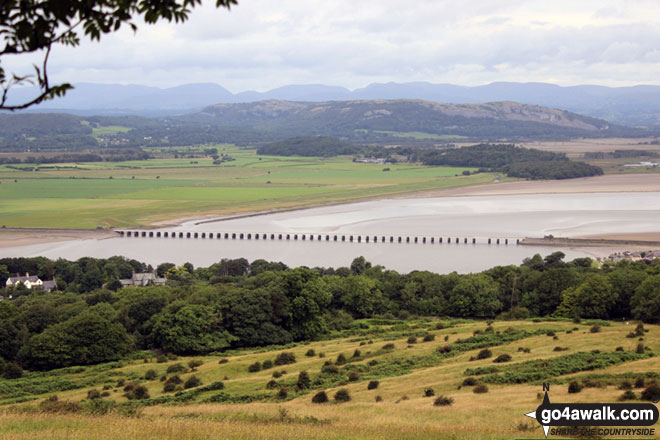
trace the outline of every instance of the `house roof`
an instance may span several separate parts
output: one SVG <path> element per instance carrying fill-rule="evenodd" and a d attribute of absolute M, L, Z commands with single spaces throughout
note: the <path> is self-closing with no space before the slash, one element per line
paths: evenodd
<path fill-rule="evenodd" d="M 27 276 L 9 277 L 9 281 L 13 284 L 20 282 L 24 283 L 28 281 L 32 283 L 39 281 L 39 277 L 34 275 L 30 276 Z"/>
<path fill-rule="evenodd" d="M 47 281 L 43 281 L 43 286 L 44 290 L 51 290 L 57 288 L 56 281 L 54 280 L 45 280 Z"/>

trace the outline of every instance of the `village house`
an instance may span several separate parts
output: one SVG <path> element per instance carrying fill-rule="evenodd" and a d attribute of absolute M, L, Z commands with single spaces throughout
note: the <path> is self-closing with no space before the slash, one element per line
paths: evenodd
<path fill-rule="evenodd" d="M 55 280 L 50 280 L 42 281 L 38 276 L 27 273 L 26 272 L 25 276 L 21 276 L 9 277 L 6 282 L 6 288 L 13 288 L 21 282 L 25 288 L 29 290 L 36 289 L 42 289 L 47 292 L 51 292 L 53 290 L 57 288 Z"/>
<path fill-rule="evenodd" d="M 154 272 L 141 273 L 137 273 L 133 272 L 132 277 L 128 279 L 121 279 L 120 282 L 122 285 L 122 287 L 136 287 L 154 285 L 164 285 L 168 279 L 157 277 Z"/>

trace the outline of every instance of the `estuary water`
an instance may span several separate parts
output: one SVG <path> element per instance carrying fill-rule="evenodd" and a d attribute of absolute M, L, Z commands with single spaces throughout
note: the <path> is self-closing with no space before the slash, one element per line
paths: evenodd
<path fill-rule="evenodd" d="M 225 258 L 263 259 L 284 262 L 290 266 L 329 267 L 347 266 L 356 256 L 363 256 L 373 263 L 402 272 L 429 270 L 436 272 L 477 272 L 496 265 L 520 264 L 523 259 L 537 253 L 544 255 L 561 249 L 570 259 L 589 255 L 583 250 L 563 248 L 515 245 L 516 239 L 549 235 L 571 237 L 599 234 L 660 231 L 660 192 L 636 192 L 632 193 L 600 193 L 476 196 L 425 198 L 395 198 L 238 218 L 186 222 L 178 226 L 153 230 L 170 233 L 175 232 L 222 233 L 269 234 L 274 233 L 379 236 L 379 241 L 369 243 L 322 241 L 212 239 L 148 238 L 120 237 L 105 239 L 77 240 L 0 249 L 1 256 L 45 256 L 51 258 L 77 259 L 84 256 L 103 257 L 122 255 L 156 265 L 165 261 L 179 264 L 190 262 L 196 266 L 206 266 Z M 418 236 L 420 243 L 415 244 L 380 242 L 381 236 Z M 449 237 L 460 238 L 460 243 L 446 243 Z M 421 237 L 427 237 L 427 243 L 422 245 Z M 501 244 L 495 244 L 495 238 L 501 238 Z M 444 237 L 443 244 L 438 243 L 439 237 Z M 494 240 L 487 245 L 488 237 Z"/>

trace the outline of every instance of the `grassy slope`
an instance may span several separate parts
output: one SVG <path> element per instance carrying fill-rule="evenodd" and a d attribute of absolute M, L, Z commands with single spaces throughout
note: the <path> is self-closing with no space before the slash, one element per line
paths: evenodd
<path fill-rule="evenodd" d="M 259 158 L 250 150 L 239 150 L 230 146 L 220 146 L 219 151 L 229 154 L 237 160 L 214 166 L 211 159 L 161 159 L 112 163 L 92 163 L 48 165 L 39 171 L 29 171 L 0 166 L 0 224 L 10 227 L 88 228 L 139 225 L 177 217 L 211 214 L 222 214 L 323 204 L 401 193 L 405 193 L 489 182 L 493 180 L 493 174 L 460 176 L 468 168 L 426 167 L 407 164 L 387 165 L 352 163 L 348 157 L 327 159 L 292 157 L 288 158 L 263 156 Z M 386 167 L 391 169 L 387 172 L 381 171 Z"/>
<path fill-rule="evenodd" d="M 142 417 L 128 418 L 113 414 L 101 418 L 82 415 L 56 415 L 29 412 L 25 407 L 41 401 L 54 392 L 28 396 L 38 400 L 17 405 L 22 410 L 10 410 L 6 404 L 0 414 L 0 437 L 12 440 L 58 438 L 87 439 L 200 439 L 223 438 L 239 439 L 272 438 L 280 439 L 335 438 L 376 439 L 477 438 L 539 438 L 541 431 L 539 426 L 522 415 L 538 407 L 540 384 L 490 385 L 488 394 L 473 394 L 470 387 L 459 388 L 466 368 L 495 365 L 491 359 L 468 361 L 477 353 L 477 349 L 422 366 L 422 362 L 444 344 L 444 336 L 449 336 L 449 343 L 471 336 L 474 330 L 486 328 L 484 323 L 467 323 L 436 331 L 434 320 L 416 320 L 408 323 L 408 329 L 370 324 L 370 330 L 381 327 L 383 332 L 375 334 L 364 333 L 287 348 L 296 355 L 298 363 L 255 373 L 247 373 L 247 366 L 254 362 L 273 358 L 283 349 L 275 347 L 271 351 L 249 350 L 230 352 L 228 364 L 218 364 L 219 356 L 198 357 L 205 362 L 196 374 L 207 384 L 223 379 L 229 396 L 266 394 L 273 396 L 247 404 L 222 404 L 201 402 L 219 391 L 202 392 L 191 402 L 181 405 L 158 405 L 145 408 Z M 345 384 L 353 399 L 348 403 L 310 404 L 311 396 L 321 388 L 299 394 L 284 402 L 275 400 L 275 390 L 267 390 L 265 386 L 274 370 L 286 369 L 287 374 L 278 381 L 293 383 L 300 370 L 307 370 L 314 381 L 325 359 L 333 360 L 342 352 L 348 359 L 357 347 L 365 354 L 368 350 L 380 364 L 391 364 L 394 359 L 417 359 L 417 364 L 380 370 L 378 390 L 367 390 L 368 372 L 358 381 Z M 633 328 L 622 323 L 604 326 L 601 333 L 589 333 L 589 325 L 564 322 L 498 322 L 493 325 L 498 332 L 510 327 L 531 331 L 551 329 L 557 331 L 558 341 L 543 334 L 491 348 L 495 356 L 506 352 L 513 356 L 512 364 L 498 364 L 508 368 L 515 367 L 514 363 L 538 359 L 549 359 L 581 351 L 599 350 L 610 352 L 620 345 L 627 351 L 634 349 L 638 340 L 624 337 Z M 563 377 L 547 377 L 551 385 L 551 400 L 558 402 L 594 402 L 615 401 L 622 393 L 616 386 L 622 379 L 619 374 L 659 373 L 660 362 L 656 356 L 598 370 L 581 372 Z M 55 392 L 62 399 L 78 401 L 86 398 L 87 390 L 111 384 L 111 399 L 125 403 L 121 388 L 114 387 L 118 379 L 138 379 L 150 368 L 163 375 L 168 365 L 189 360 L 184 358 L 166 363 L 155 363 L 153 358 L 148 362 L 126 360 L 120 368 L 88 367 L 78 373 L 51 374 L 49 381 L 78 383 L 79 389 Z M 600 388 L 586 388 L 581 394 L 568 394 L 565 382 L 572 377 L 581 378 L 604 374 L 611 384 Z M 423 397 L 423 391 L 427 386 L 456 400 L 452 407 L 433 407 L 433 398 Z M 660 327 L 648 326 L 645 343 L 656 353 L 660 352 Z M 436 341 L 407 345 L 407 335 L 426 331 L 436 335 Z M 141 381 L 148 386 L 152 398 L 162 396 L 162 381 Z M 12 381 L 0 381 L 0 403 L 6 403 Z M 28 390 L 28 384 L 38 380 L 39 373 L 29 373 L 21 389 Z M 385 354 L 379 349 L 387 342 L 394 342 L 396 349 Z M 309 348 L 326 354 L 325 358 L 304 356 Z M 552 349 L 557 345 L 569 347 L 568 351 L 556 352 Z M 517 352 L 518 347 L 531 347 L 531 353 Z M 338 387 L 325 388 L 331 398 Z M 361 346 L 360 342 L 370 339 L 375 343 Z M 580 329 L 569 334 L 563 332 L 574 327 Z M 375 403 L 376 394 L 384 399 Z M 182 374 L 184 380 L 193 373 Z M 366 364 L 367 359 L 355 363 Z"/>

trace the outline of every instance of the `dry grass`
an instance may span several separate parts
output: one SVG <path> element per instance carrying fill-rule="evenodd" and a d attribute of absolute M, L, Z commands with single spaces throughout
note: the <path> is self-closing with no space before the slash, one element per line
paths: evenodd
<path fill-rule="evenodd" d="M 346 403 L 311 404 L 311 398 L 319 389 L 285 402 L 272 400 L 243 404 L 213 404 L 200 402 L 207 394 L 190 404 L 146 407 L 140 417 L 129 418 L 114 414 L 103 416 L 32 414 L 19 409 L 0 411 L 0 438 L 12 440 L 25 439 L 221 439 L 425 439 L 429 438 L 478 439 L 538 438 L 542 431 L 535 424 L 530 431 L 521 431 L 519 425 L 529 422 L 522 414 L 537 408 L 540 384 L 506 385 L 489 385 L 489 394 L 474 394 L 471 387 L 461 387 L 465 369 L 492 365 L 492 359 L 469 361 L 479 350 L 472 350 L 444 360 L 427 368 L 413 368 L 408 374 L 379 378 L 380 384 L 377 390 L 367 390 L 368 379 L 325 389 L 330 397 L 340 388 L 347 388 L 353 400 Z M 325 360 L 334 358 L 341 353 L 348 355 L 359 347 L 363 354 L 376 351 L 387 342 L 394 342 L 396 350 L 371 358 L 383 362 L 389 359 L 429 354 L 445 343 L 444 336 L 449 334 L 450 342 L 471 336 L 474 330 L 486 328 L 486 323 L 476 322 L 429 332 L 436 335 L 436 342 L 418 343 L 409 348 L 405 342 L 409 334 L 402 333 L 393 340 L 386 334 L 344 338 L 301 345 L 283 350 L 256 352 L 247 350 L 228 353 L 229 363 L 218 364 L 219 356 L 200 357 L 204 363 L 195 373 L 207 384 L 227 376 L 225 392 L 231 395 L 270 392 L 264 388 L 275 370 L 286 369 L 287 373 L 281 380 L 295 380 L 299 371 L 307 369 L 314 380 Z M 545 359 L 581 351 L 613 351 L 618 345 L 632 351 L 637 341 L 624 337 L 634 326 L 618 323 L 603 327 L 600 333 L 590 333 L 588 323 L 577 324 L 578 330 L 568 334 L 563 331 L 577 326 L 570 322 L 521 322 L 494 322 L 494 331 L 502 331 L 509 327 L 528 330 L 555 329 L 562 346 L 570 347 L 568 351 L 559 353 L 552 351 L 558 342 L 545 335 L 530 337 L 523 340 L 491 348 L 495 356 L 505 353 L 512 354 L 513 360 L 509 365 L 534 359 Z M 579 394 L 567 394 L 568 377 L 579 379 L 587 375 L 656 372 L 660 370 L 660 361 L 655 357 L 599 370 L 579 373 L 560 378 L 565 383 L 551 385 L 551 399 L 558 402 L 592 402 L 615 401 L 621 392 L 615 385 L 599 388 L 586 388 Z M 250 363 L 272 359 L 282 351 L 294 352 L 298 363 L 255 373 L 246 372 Z M 126 374 L 142 374 L 150 368 L 163 373 L 169 364 L 188 361 L 182 358 L 165 363 L 134 361 L 117 370 Z M 645 344 L 660 353 L 660 327 L 647 325 Z M 424 397 L 424 389 L 432 387 L 437 394 L 454 398 L 453 406 L 433 407 L 434 398 Z M 77 401 L 86 398 L 87 388 L 58 393 L 60 399 Z M 152 397 L 162 396 L 162 381 L 145 382 Z M 435 328 L 435 321 L 412 321 L 419 326 L 410 332 Z M 304 356 L 310 348 L 327 354 L 325 358 Z M 111 398 L 122 403 L 121 393 L 111 393 Z M 520 346 L 531 347 L 531 353 L 517 352 Z M 373 344 L 359 346 L 361 341 L 372 338 Z M 382 396 L 382 402 L 375 402 L 376 395 Z M 184 380 L 193 372 L 180 375 Z"/>

